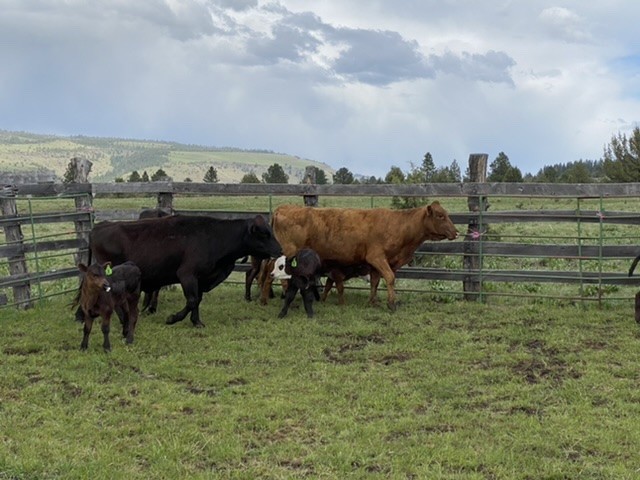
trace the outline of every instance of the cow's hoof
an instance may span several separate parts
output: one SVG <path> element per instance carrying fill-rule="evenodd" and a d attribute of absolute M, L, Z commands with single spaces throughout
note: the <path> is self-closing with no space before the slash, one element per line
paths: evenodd
<path fill-rule="evenodd" d="M 194 326 L 194 328 L 204 328 L 205 326 L 202 322 L 198 322 L 193 324 Z"/>
<path fill-rule="evenodd" d="M 388 303 L 387 305 L 389 310 L 392 312 L 395 312 L 397 309 L 397 303 Z"/>
<path fill-rule="evenodd" d="M 171 325 L 177 323 L 179 320 L 173 316 L 169 316 L 166 321 L 167 326 L 168 325 Z"/>

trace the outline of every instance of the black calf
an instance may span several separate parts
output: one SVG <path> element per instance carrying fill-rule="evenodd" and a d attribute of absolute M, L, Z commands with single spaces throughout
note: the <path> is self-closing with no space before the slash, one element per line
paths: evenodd
<path fill-rule="evenodd" d="M 314 250 L 310 249 L 301 249 L 296 256 L 288 258 L 284 256 L 279 257 L 275 262 L 271 277 L 275 279 L 285 280 L 289 280 L 285 295 L 283 307 L 278 316 L 280 318 L 286 316 L 289 307 L 295 296 L 298 291 L 301 293 L 306 313 L 309 318 L 312 318 L 314 314 L 312 306 L 314 298 L 319 301 L 320 297 L 317 287 L 317 277 L 321 264 L 320 258 Z"/>

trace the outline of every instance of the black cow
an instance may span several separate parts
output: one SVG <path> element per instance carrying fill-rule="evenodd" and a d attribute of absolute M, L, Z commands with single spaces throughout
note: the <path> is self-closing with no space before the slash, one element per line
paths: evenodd
<path fill-rule="evenodd" d="M 275 238 L 270 227 L 263 217 L 259 215 L 252 219 L 225 220 L 202 216 L 177 215 L 154 219 L 148 219 L 129 222 L 103 222 L 96 225 L 90 235 L 90 250 L 96 262 L 110 261 L 117 264 L 132 260 L 142 270 L 142 290 L 146 292 L 156 290 L 165 285 L 180 283 L 186 300 L 185 307 L 168 318 L 166 323 L 173 324 L 182 320 L 190 313 L 192 324 L 197 327 L 204 326 L 199 317 L 199 307 L 203 293 L 211 290 L 227 278 L 234 268 L 236 260 L 248 255 L 266 257 L 282 255 L 281 247 Z"/>
<path fill-rule="evenodd" d="M 155 291 L 144 292 L 144 295 L 142 305 L 142 312 L 147 311 L 154 314 L 157 310 L 159 290 L 153 290 Z M 139 215 L 139 219 L 156 218 L 160 218 L 176 214 L 172 207 L 161 208 L 145 209 Z"/>
<path fill-rule="evenodd" d="M 300 250 L 294 257 L 288 257 L 282 256 L 276 259 L 271 275 L 272 279 L 288 280 L 288 284 L 285 293 L 283 307 L 278 316 L 279 318 L 283 318 L 287 313 L 289 307 L 299 289 L 303 300 L 304 306 L 308 317 L 312 318 L 314 314 L 312 306 L 314 297 L 318 301 L 320 297 L 317 287 L 317 278 L 321 265 L 321 260 L 315 251 L 311 249 L 306 248 Z"/>

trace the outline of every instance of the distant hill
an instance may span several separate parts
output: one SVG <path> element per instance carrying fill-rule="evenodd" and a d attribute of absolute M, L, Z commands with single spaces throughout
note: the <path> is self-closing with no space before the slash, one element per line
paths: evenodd
<path fill-rule="evenodd" d="M 334 169 L 326 164 L 290 155 L 258 150 L 244 150 L 236 148 L 219 148 L 159 141 L 77 136 L 66 137 L 0 130 L 0 177 L 10 178 L 19 176 L 40 181 L 53 180 L 61 181 L 70 159 L 74 157 L 82 157 L 94 162 L 89 179 L 94 182 L 113 182 L 118 176 L 126 179 L 135 169 L 141 176 L 145 170 L 150 177 L 161 167 L 174 181 L 183 181 L 188 178 L 195 182 L 202 182 L 206 171 L 212 166 L 216 168 L 220 183 L 238 183 L 246 173 L 253 171 L 259 179 L 273 163 L 278 163 L 289 176 L 289 183 L 300 183 L 304 176 L 305 167 L 312 165 L 324 170 L 328 178 L 335 173 Z"/>

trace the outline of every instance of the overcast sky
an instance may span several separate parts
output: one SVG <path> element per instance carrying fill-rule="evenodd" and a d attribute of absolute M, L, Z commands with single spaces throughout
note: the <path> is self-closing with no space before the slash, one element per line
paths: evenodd
<path fill-rule="evenodd" d="M 640 0 L 516 0 L 53 0 L 0 0 L 0 129 L 53 134 L 164 140 L 203 145 L 265 149 L 315 160 L 366 175 L 384 176 L 393 164 L 406 171 L 430 151 L 437 166 L 447 166 L 456 158 L 464 173 L 469 153 L 487 153 L 491 162 L 502 150 L 523 173 L 536 173 L 542 166 L 585 159 L 598 160 L 613 134 L 630 132 L 640 121 Z"/>

